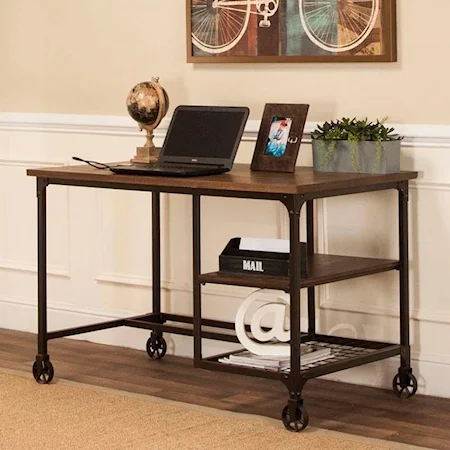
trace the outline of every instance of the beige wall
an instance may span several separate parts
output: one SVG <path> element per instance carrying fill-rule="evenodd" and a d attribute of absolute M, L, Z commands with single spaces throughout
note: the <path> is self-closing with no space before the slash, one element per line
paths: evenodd
<path fill-rule="evenodd" d="M 252 109 L 251 118 L 259 119 L 265 102 L 306 102 L 311 104 L 309 120 L 321 120 L 344 115 L 378 117 L 389 116 L 393 123 L 450 124 L 450 90 L 447 85 L 450 69 L 446 51 L 450 2 L 446 0 L 398 0 L 398 24 L 399 58 L 398 63 L 358 64 L 187 64 L 185 52 L 185 0 L 79 0 L 72 2 L 57 0 L 0 0 L 0 111 L 126 115 L 124 103 L 128 90 L 136 83 L 158 74 L 171 97 L 172 106 L 183 103 L 246 104 Z"/>

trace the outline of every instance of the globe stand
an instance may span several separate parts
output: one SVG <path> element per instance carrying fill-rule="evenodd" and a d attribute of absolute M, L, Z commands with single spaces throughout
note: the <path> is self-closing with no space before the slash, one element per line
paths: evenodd
<path fill-rule="evenodd" d="M 140 130 L 145 129 L 147 133 L 147 140 L 144 146 L 136 148 L 136 154 L 130 161 L 133 163 L 141 163 L 145 164 L 154 163 L 158 161 L 159 156 L 161 149 L 155 146 L 153 142 L 153 136 L 154 138 L 153 129 L 156 127 L 148 127 L 150 126 L 140 124 Z"/>

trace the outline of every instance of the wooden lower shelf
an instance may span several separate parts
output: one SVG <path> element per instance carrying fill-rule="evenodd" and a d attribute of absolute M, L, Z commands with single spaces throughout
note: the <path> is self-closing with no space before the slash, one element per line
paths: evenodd
<path fill-rule="evenodd" d="M 300 285 L 302 288 L 309 287 L 358 277 L 398 269 L 400 261 L 394 260 L 354 257 L 335 255 L 315 254 L 309 257 L 308 266 L 308 277 L 301 278 Z M 289 277 L 272 277 L 253 274 L 243 274 L 228 272 L 213 272 L 200 275 L 199 280 L 202 283 L 210 283 L 276 289 L 289 291 Z"/>

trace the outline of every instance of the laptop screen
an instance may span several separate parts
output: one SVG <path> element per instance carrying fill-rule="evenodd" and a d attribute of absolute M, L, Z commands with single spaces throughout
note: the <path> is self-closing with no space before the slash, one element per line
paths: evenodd
<path fill-rule="evenodd" d="M 232 165 L 238 147 L 242 136 L 249 111 L 246 107 L 195 106 L 194 106 L 178 106 L 174 112 L 162 150 L 161 161 L 176 161 L 200 163 Z"/>

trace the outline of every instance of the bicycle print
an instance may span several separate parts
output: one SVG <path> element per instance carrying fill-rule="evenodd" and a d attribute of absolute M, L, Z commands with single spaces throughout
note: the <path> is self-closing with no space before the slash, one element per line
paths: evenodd
<path fill-rule="evenodd" d="M 188 57 L 193 63 L 205 58 L 213 62 L 220 60 L 247 61 L 257 60 L 276 61 L 392 61 L 396 60 L 395 23 L 395 0 L 188 0 L 188 30 L 190 30 L 191 52 Z"/>

